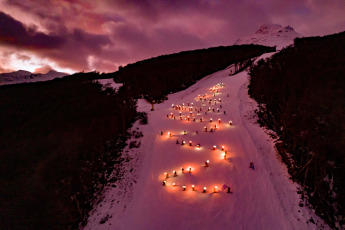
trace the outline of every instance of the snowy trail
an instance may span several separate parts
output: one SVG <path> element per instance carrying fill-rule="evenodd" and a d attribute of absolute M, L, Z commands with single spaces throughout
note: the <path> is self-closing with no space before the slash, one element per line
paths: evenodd
<path fill-rule="evenodd" d="M 247 92 L 248 76 L 245 71 L 230 77 L 227 70 L 223 70 L 206 77 L 184 91 L 170 95 L 168 100 L 162 104 L 156 105 L 154 113 L 149 111 L 149 124 L 145 126 L 140 126 L 144 134 L 140 150 L 144 155 L 141 165 L 138 169 L 138 183 L 131 188 L 132 195 L 114 205 L 108 205 L 112 197 L 116 197 L 115 190 L 107 190 L 106 199 L 96 207 L 89 218 L 89 222 L 85 229 L 318 229 L 323 222 L 307 208 L 299 206 L 299 197 L 296 191 L 296 185 L 288 178 L 287 169 L 280 161 L 274 150 L 274 144 L 264 130 L 254 123 L 256 103 L 250 99 Z M 172 109 L 172 104 L 179 105 L 191 103 L 198 109 L 202 107 L 200 116 L 193 111 L 196 121 L 179 120 L 179 110 Z M 193 100 L 199 95 L 208 94 L 208 99 L 223 99 L 215 105 Z M 225 88 L 219 88 L 219 93 L 213 98 L 210 88 L 221 82 L 225 83 Z M 220 146 L 225 146 L 228 158 L 224 159 Z M 220 110 L 220 112 L 205 112 L 209 106 Z M 224 184 L 231 187 L 232 194 L 221 188 Z M 141 108 L 148 111 L 150 106 L 141 101 Z M 107 215 L 111 217 L 104 223 L 100 224 L 100 219 Z M 213 132 L 209 132 L 210 127 L 217 124 L 219 128 Z M 187 110 L 182 112 L 183 119 L 191 113 Z M 252 160 L 255 165 L 255 170 L 250 169 L 249 164 Z M 169 172 L 169 176 L 164 187 L 165 172 Z M 172 113 L 176 116 L 176 120 L 166 117 Z M 210 161 L 209 167 L 203 167 L 206 160 Z M 319 226 L 308 222 L 311 217 Z M 192 166 L 192 173 L 188 173 L 188 166 Z M 173 170 L 177 170 L 177 177 L 173 177 Z M 207 187 L 207 193 L 202 193 L 203 187 Z M 217 193 L 213 192 L 214 186 L 218 186 Z M 197 143 L 201 143 L 201 149 L 196 148 Z M 212 150 L 213 145 L 217 145 L 217 150 Z M 185 168 L 185 173 L 181 173 L 181 167 Z M 183 191 L 182 185 L 186 185 L 186 191 Z M 186 145 L 181 145 L 182 140 L 186 141 Z M 208 132 L 204 132 L 204 127 L 208 127 Z M 168 137 L 168 132 L 172 132 L 172 137 Z M 227 124 L 231 119 L 233 126 Z M 209 122 L 209 118 L 213 118 L 213 123 Z M 190 187 L 195 184 L 195 191 Z M 192 140 L 192 146 L 187 145 Z M 204 122 L 198 121 L 202 117 Z M 220 117 L 221 123 L 217 122 Z M 187 134 L 183 135 L 185 129 Z"/>

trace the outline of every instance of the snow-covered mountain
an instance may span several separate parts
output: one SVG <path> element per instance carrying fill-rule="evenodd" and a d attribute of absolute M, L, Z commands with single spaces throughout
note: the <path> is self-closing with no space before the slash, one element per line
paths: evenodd
<path fill-rule="evenodd" d="M 21 70 L 15 72 L 5 73 L 0 74 L 0 85 L 16 84 L 23 83 L 35 82 L 52 80 L 56 78 L 61 78 L 69 74 L 59 72 L 52 70 L 45 74 L 35 74 L 27 71 Z"/>
<path fill-rule="evenodd" d="M 303 37 L 303 36 L 296 32 L 295 32 L 293 28 L 289 26 L 284 27 L 278 24 L 269 24 L 265 25 L 262 25 L 258 31 L 252 35 L 246 36 L 242 38 L 241 38 L 234 42 L 234 45 L 249 44 L 256 44 L 268 46 L 276 46 L 278 51 L 285 47 L 289 45 L 293 44 L 293 40 L 297 37 Z"/>

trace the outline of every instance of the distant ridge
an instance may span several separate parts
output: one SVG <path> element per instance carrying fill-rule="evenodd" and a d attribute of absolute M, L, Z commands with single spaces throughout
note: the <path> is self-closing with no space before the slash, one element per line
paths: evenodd
<path fill-rule="evenodd" d="M 246 36 L 235 41 L 233 45 L 250 44 L 256 44 L 268 46 L 276 46 L 277 50 L 279 50 L 289 45 L 293 44 L 293 40 L 297 37 L 303 37 L 302 35 L 296 32 L 295 31 L 292 27 L 288 26 L 284 27 L 278 24 L 265 24 L 260 27 L 258 31 L 252 35 Z"/>
<path fill-rule="evenodd" d="M 18 84 L 22 83 L 26 83 L 44 81 L 52 80 L 56 78 L 61 78 L 69 74 L 65 73 L 59 72 L 52 70 L 45 74 L 35 74 L 28 71 L 20 70 L 18 71 L 8 73 L 4 73 L 0 74 L 0 85 Z"/>

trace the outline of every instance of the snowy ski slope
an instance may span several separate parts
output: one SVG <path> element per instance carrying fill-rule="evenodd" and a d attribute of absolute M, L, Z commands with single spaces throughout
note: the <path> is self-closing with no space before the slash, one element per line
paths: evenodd
<path fill-rule="evenodd" d="M 127 177 L 108 187 L 104 194 L 105 198 L 95 208 L 90 214 L 88 224 L 84 229 L 236 229 L 329 229 L 309 208 L 299 206 L 300 201 L 296 184 L 289 180 L 287 170 L 274 149 L 274 143 L 265 130 L 257 125 L 254 111 L 257 105 L 248 95 L 248 76 L 245 71 L 230 77 L 227 69 L 205 77 L 194 85 L 183 91 L 170 95 L 168 100 L 161 104 L 155 106 L 155 110 L 150 112 L 151 105 L 143 101 L 139 101 L 139 110 L 147 111 L 149 118 L 149 124 L 144 126 L 136 124 L 134 128 L 139 127 L 144 135 L 139 149 L 128 149 L 128 154 L 132 159 L 127 164 Z M 176 106 L 184 103 L 186 110 L 176 110 Z M 231 193 L 227 193 L 227 188 L 222 189 L 224 185 L 231 187 Z M 249 168 L 249 162 L 254 162 L 255 170 Z M 209 129 L 217 124 L 217 129 L 210 133 Z M 202 103 L 198 95 L 207 100 Z M 312 219 L 318 224 L 313 224 L 308 220 Z M 192 116 L 189 110 L 193 103 Z M 209 160 L 209 166 L 205 167 L 206 160 Z M 186 145 L 181 145 L 182 140 L 186 141 Z M 217 85 L 215 92 L 210 90 Z M 177 177 L 172 176 L 175 169 Z M 179 111 L 183 117 L 180 121 Z M 227 158 L 223 159 L 226 150 Z M 190 115 L 190 121 L 185 119 Z M 164 175 L 167 171 L 169 178 Z M 201 144 L 200 149 L 195 146 Z M 184 174 L 180 168 L 184 167 Z M 195 192 L 191 189 L 195 185 Z M 205 114 L 210 106 L 210 111 Z M 228 125 L 231 120 L 233 125 Z M 205 186 L 206 192 L 202 193 Z M 175 118 L 171 118 L 171 112 Z M 192 140 L 192 146 L 188 145 Z M 215 144 L 216 150 L 212 149 Z M 204 127 L 208 129 L 206 133 Z"/>

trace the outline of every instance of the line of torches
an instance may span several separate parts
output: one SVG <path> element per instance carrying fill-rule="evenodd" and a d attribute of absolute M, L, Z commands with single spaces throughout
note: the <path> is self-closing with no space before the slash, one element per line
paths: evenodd
<path fill-rule="evenodd" d="M 167 181 L 166 181 L 169 177 L 169 175 L 166 171 L 164 174 L 165 178 L 163 182 L 163 186 L 166 186 Z M 223 155 L 224 159 L 227 159 L 227 151 L 225 151 L 225 147 L 223 146 L 222 145 L 221 150 L 225 152 L 224 153 Z M 204 167 L 209 167 L 211 161 L 207 160 L 206 159 Z M 192 168 L 190 165 L 188 168 L 188 172 L 191 173 L 192 173 Z M 177 177 L 177 173 L 174 169 L 173 173 L 173 177 Z M 186 173 L 185 172 L 184 168 L 182 166 L 181 169 L 182 174 Z M 212 150 L 216 150 L 217 148 L 215 144 L 212 148 Z M 217 186 L 214 187 L 214 192 L 217 192 Z M 183 191 L 187 190 L 186 189 L 186 187 L 184 184 L 183 187 Z M 195 187 L 196 186 L 192 185 L 192 190 L 195 191 Z M 204 187 L 203 192 L 204 193 L 206 193 L 206 187 Z M 176 183 L 172 183 L 172 186 L 176 187 Z M 188 145 L 192 146 L 192 141 L 188 142 L 191 143 Z M 198 143 L 197 148 L 200 148 L 200 144 L 199 145 Z M 182 141 L 183 145 L 185 142 L 186 141 Z"/>
<path fill-rule="evenodd" d="M 165 175 L 165 180 L 163 182 L 163 186 L 166 186 L 167 181 L 165 181 L 169 178 L 169 174 L 167 173 L 163 174 Z M 195 185 L 194 184 L 192 185 L 191 186 L 192 191 L 195 191 Z M 186 187 L 184 184 L 182 187 L 183 192 L 184 191 L 186 191 Z M 214 193 L 216 193 L 218 188 L 216 185 L 214 188 Z M 189 168 L 188 172 L 191 173 L 192 171 L 192 170 L 191 166 L 187 167 Z M 173 171 L 173 176 L 176 177 L 177 175 L 176 171 Z M 206 187 L 203 188 L 203 193 L 207 193 L 206 192 L 207 187 Z M 207 166 L 204 167 L 208 167 L 209 161 L 208 159 L 205 163 L 206 164 L 207 162 Z M 176 183 L 172 183 L 172 186 L 176 187 Z M 182 173 L 184 173 L 184 169 L 182 166 L 181 171 L 182 169 Z"/>
<path fill-rule="evenodd" d="M 214 98 L 218 92 L 218 87 L 223 87 L 226 85 L 223 83 L 218 83 L 217 86 L 212 87 L 210 90 L 213 94 Z M 193 114 L 193 103 L 187 103 L 187 106 L 191 106 L 188 109 L 190 112 L 191 110 L 190 115 L 185 118 L 185 120 L 190 121 L 191 118 Z M 177 110 L 188 110 L 184 103 L 183 102 L 182 105 L 176 105 L 172 104 L 172 108 L 174 108 Z M 202 95 L 198 95 L 198 97 L 194 100 L 206 101 L 207 94 L 206 93 L 201 96 Z M 169 174 L 166 172 L 164 173 L 165 179 L 163 182 L 163 186 L 166 186 L 167 181 L 165 181 L 169 178 Z M 224 159 L 227 159 L 227 150 L 226 152 L 224 146 L 222 146 L 221 149 L 224 153 L 223 155 Z M 205 163 L 205 167 L 209 167 L 210 161 L 206 159 Z M 213 191 L 214 193 L 218 192 L 218 187 L 214 185 Z M 192 168 L 190 165 L 188 168 L 188 172 L 192 174 Z M 167 116 L 169 119 L 170 117 L 175 119 L 175 117 L 172 112 L 169 118 L 168 113 Z M 174 169 L 173 174 L 174 178 L 175 177 L 177 176 L 177 172 Z M 203 189 L 203 193 L 206 193 L 208 187 L 204 187 Z M 208 107 L 208 111 L 213 110 L 211 111 L 215 112 L 214 108 Z M 195 191 L 195 186 L 194 183 L 191 187 L 192 191 Z M 182 187 L 182 191 L 186 191 L 186 187 L 184 184 Z M 182 120 L 182 113 L 181 111 L 179 112 L 180 120 Z M 172 133 L 168 131 L 168 137 L 172 137 Z M 216 150 L 217 148 L 215 144 L 212 148 L 212 150 Z M 185 173 L 183 167 L 181 167 L 181 170 L 183 174 Z M 186 141 L 182 140 L 182 145 L 186 144 Z M 192 146 L 192 141 L 189 141 L 189 146 Z M 221 98 L 219 98 L 217 102 L 221 103 Z M 213 122 L 212 118 L 210 118 L 209 122 L 211 123 Z M 220 124 L 222 119 L 218 119 L 218 123 Z M 200 148 L 200 144 L 197 144 L 196 148 Z M 229 125 L 232 126 L 232 121 L 229 121 Z M 217 124 L 215 124 L 214 129 L 218 128 Z M 207 132 L 207 127 L 204 127 L 204 131 Z M 195 112 L 196 110 L 199 116 L 199 109 L 198 111 L 195 107 Z M 214 100 L 213 100 L 216 105 L 217 101 L 215 98 Z M 184 130 L 183 133 L 185 135 L 188 133 Z M 209 104 L 213 103 L 212 102 L 212 99 L 210 99 Z M 204 118 L 200 118 L 200 122 L 202 122 Z M 213 128 L 212 126 L 209 131 L 212 132 Z M 176 183 L 172 183 L 173 186 L 176 186 Z M 193 121 L 196 121 L 195 117 L 193 117 Z M 217 112 L 219 112 L 219 108 L 217 108 Z M 177 140 L 176 144 L 179 144 L 178 140 Z M 163 135 L 163 131 L 162 130 L 161 135 Z M 202 111 L 202 108 L 200 108 L 200 111 Z"/>

